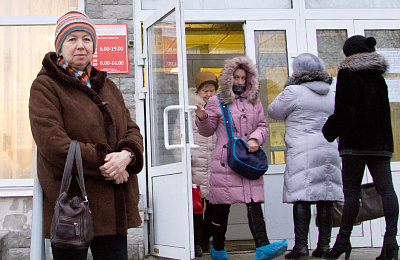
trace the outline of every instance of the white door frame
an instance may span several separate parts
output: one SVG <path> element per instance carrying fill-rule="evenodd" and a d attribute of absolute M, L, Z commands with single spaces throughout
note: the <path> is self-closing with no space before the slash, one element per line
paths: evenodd
<path fill-rule="evenodd" d="M 192 208 L 192 186 L 190 166 L 190 149 L 193 145 L 191 128 L 187 126 L 191 119 L 188 105 L 186 51 L 185 31 L 183 15 L 182 0 L 177 0 L 174 5 L 154 13 L 143 21 L 144 51 L 139 62 L 144 65 L 146 70 L 145 74 L 147 86 L 139 91 L 140 99 L 145 100 L 147 124 L 146 128 L 147 156 L 147 184 L 148 205 L 146 209 L 148 214 L 150 233 L 149 241 L 150 247 L 149 254 L 176 259 L 185 259 L 194 258 L 194 248 Z M 165 108 L 164 113 L 164 131 L 166 138 L 169 131 L 167 122 L 169 110 L 175 109 L 179 110 L 180 129 L 173 129 L 181 132 L 181 144 L 169 147 L 167 138 L 164 140 L 166 149 L 177 148 L 181 150 L 182 161 L 168 164 L 154 165 L 152 155 L 153 145 L 157 142 L 153 132 L 155 128 L 150 125 L 155 116 L 150 114 L 153 106 L 153 94 L 152 86 L 156 79 L 151 79 L 152 73 L 150 50 L 151 32 L 153 25 L 167 17 L 171 24 L 175 24 L 176 35 L 178 72 L 177 76 L 179 84 L 178 89 L 179 103 Z"/>

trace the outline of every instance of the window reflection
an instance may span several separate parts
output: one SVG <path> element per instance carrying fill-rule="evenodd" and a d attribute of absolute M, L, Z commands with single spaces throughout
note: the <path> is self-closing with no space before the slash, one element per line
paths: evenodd
<path fill-rule="evenodd" d="M 55 29 L 53 24 L 48 26 L 0 26 L 0 56 L 3 62 L 0 62 L 0 157 L 0 179 L 11 179 L 32 178 L 32 163 L 35 147 L 30 128 L 28 112 L 29 93 L 31 85 L 41 67 L 41 63 L 45 54 L 49 51 L 54 50 L 54 46 L 51 39 Z"/>
<path fill-rule="evenodd" d="M 286 35 L 286 31 L 280 30 L 278 31 L 255 31 L 256 56 L 256 60 L 259 72 L 259 77 L 260 87 L 259 96 L 263 104 L 265 117 L 269 119 L 269 125 L 270 133 L 269 140 L 263 145 L 263 149 L 271 154 L 269 155 L 270 164 L 286 164 L 286 148 L 284 142 L 285 125 L 284 121 L 268 118 L 267 109 L 268 105 L 283 91 L 284 85 L 288 77 L 288 72 Z"/>
<path fill-rule="evenodd" d="M 398 89 L 400 88 L 400 62 L 398 58 L 400 51 L 400 30 L 365 30 L 365 37 L 376 37 L 377 44 L 375 47 L 377 52 L 383 55 L 387 60 L 389 64 L 389 69 L 384 75 L 386 82 L 388 86 L 392 125 L 393 132 L 394 150 L 392 161 L 400 161 L 400 132 L 396 130 L 400 128 L 400 94 Z"/>
<path fill-rule="evenodd" d="M 342 52 L 342 47 L 344 43 L 347 38 L 347 30 L 343 29 L 333 29 L 331 30 L 317 30 L 317 45 L 318 55 L 324 62 L 326 66 L 326 71 L 332 75 L 332 77 L 337 77 L 337 67 L 344 57 L 343 50 Z"/>
<path fill-rule="evenodd" d="M 20 0 L 6 1 L 2 0 L 0 3 L 0 16 L 55 16 L 62 15 L 66 10 L 77 9 L 78 4 L 78 0 L 64 0 L 60 1 L 38 0 Z"/>
<path fill-rule="evenodd" d="M 305 0 L 306 8 L 313 9 L 348 9 L 367 8 L 365 9 L 372 8 L 382 8 L 386 9 L 391 8 L 400 8 L 400 2 L 397 0 L 384 0 L 386 1 L 378 0 L 367 0 L 369 1 L 361 0 L 354 0 L 350 1 L 346 0 L 334 0 L 336 1 L 328 0 Z"/>
<path fill-rule="evenodd" d="M 189 0 L 184 2 L 184 9 L 189 10 L 214 10 L 237 9 L 254 9 L 255 6 L 260 9 L 290 9 L 293 7 L 292 0 L 282 0 L 278 1 L 274 0 L 250 0 L 242 1 L 220 0 L 217 1 L 213 0 Z M 155 10 L 160 9 L 171 3 L 165 0 L 141 0 L 141 10 Z"/>

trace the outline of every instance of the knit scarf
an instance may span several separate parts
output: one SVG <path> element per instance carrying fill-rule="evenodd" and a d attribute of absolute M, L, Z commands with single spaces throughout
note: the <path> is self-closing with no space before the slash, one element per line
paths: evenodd
<path fill-rule="evenodd" d="M 87 67 L 86 66 L 85 71 L 81 71 L 71 66 L 61 57 L 59 57 L 57 61 L 58 65 L 63 68 L 73 76 L 77 78 L 79 80 L 84 84 L 90 88 L 91 88 L 90 79 L 90 73 L 92 66 L 90 62 Z"/>

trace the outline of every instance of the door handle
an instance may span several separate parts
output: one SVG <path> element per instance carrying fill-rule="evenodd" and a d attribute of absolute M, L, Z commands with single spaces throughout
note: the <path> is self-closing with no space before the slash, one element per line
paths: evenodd
<path fill-rule="evenodd" d="M 169 144 L 169 135 L 168 130 L 169 130 L 168 126 L 169 124 L 168 119 L 168 115 L 169 111 L 175 110 L 179 110 L 181 113 L 183 109 L 183 106 L 179 105 L 170 105 L 172 106 L 167 106 L 164 110 L 163 116 L 164 126 L 164 140 L 165 148 L 168 150 L 176 149 L 180 149 L 184 148 L 184 143 L 183 143 L 172 145 Z"/>
<path fill-rule="evenodd" d="M 189 144 L 190 148 L 199 148 L 199 145 L 194 144 L 193 130 L 192 123 L 192 117 L 190 112 L 193 111 L 194 111 L 198 108 L 195 106 L 189 106 L 188 124 L 189 136 Z"/>
<path fill-rule="evenodd" d="M 168 132 L 169 128 L 169 124 L 168 117 L 169 111 L 176 110 L 180 110 L 178 111 L 183 112 L 183 106 L 179 105 L 170 105 L 172 106 L 167 106 L 164 110 L 163 116 L 164 126 L 164 140 L 165 148 L 168 150 L 177 149 L 181 149 L 185 147 L 185 144 L 183 143 L 171 145 L 169 143 L 169 134 Z M 192 148 L 199 148 L 199 145 L 194 144 L 193 132 L 192 121 L 192 117 L 190 112 L 187 117 L 188 122 L 189 142 L 189 147 Z M 189 106 L 189 112 L 192 111 L 196 110 L 198 108 L 195 106 Z"/>

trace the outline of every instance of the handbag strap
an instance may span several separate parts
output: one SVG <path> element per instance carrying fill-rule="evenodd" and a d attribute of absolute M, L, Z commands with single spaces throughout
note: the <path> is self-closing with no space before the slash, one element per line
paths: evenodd
<path fill-rule="evenodd" d="M 72 171 L 74 160 L 75 159 L 78 172 L 78 175 L 75 175 L 79 186 L 82 193 L 82 197 L 86 199 L 87 201 L 87 196 L 84 183 L 83 170 L 81 154 L 80 148 L 77 140 L 72 140 L 70 144 L 66 161 L 64 169 L 61 187 L 60 192 L 60 194 L 64 192 L 68 192 L 72 179 Z"/>
<path fill-rule="evenodd" d="M 64 168 L 60 192 L 60 194 L 65 191 L 66 192 L 68 192 L 68 188 L 69 189 L 72 177 L 72 170 L 75 154 L 75 149 L 77 144 L 73 139 L 70 144 L 66 161 Z"/>
<path fill-rule="evenodd" d="M 81 152 L 79 144 L 77 144 L 75 152 L 75 159 L 78 172 L 78 176 L 77 174 L 76 177 L 82 193 L 82 197 L 87 201 L 87 197 L 84 180 L 83 169 Z"/>
<path fill-rule="evenodd" d="M 230 112 L 229 113 L 229 108 L 228 104 L 225 104 L 223 105 L 220 99 L 219 93 L 217 96 L 220 104 L 221 109 L 224 122 L 227 134 L 228 140 L 234 137 L 233 134 L 233 129 Z M 229 128 L 228 126 L 229 123 Z"/>

